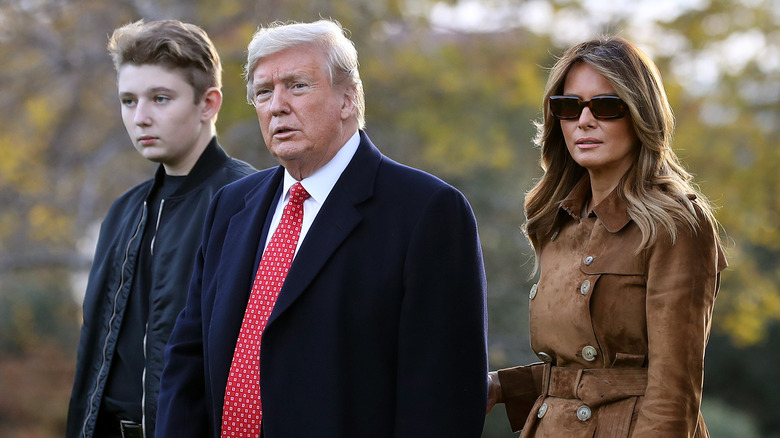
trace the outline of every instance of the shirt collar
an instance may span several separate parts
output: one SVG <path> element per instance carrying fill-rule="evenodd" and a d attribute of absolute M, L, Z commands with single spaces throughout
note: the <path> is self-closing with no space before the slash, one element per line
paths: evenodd
<path fill-rule="evenodd" d="M 311 199 L 315 201 L 320 205 L 323 205 L 330 192 L 353 157 L 358 148 L 360 141 L 359 131 L 356 131 L 344 145 L 329 162 L 309 176 L 300 181 L 303 186 L 309 194 Z M 283 193 L 285 201 L 289 196 L 289 188 L 298 181 L 285 169 L 283 187 Z"/>
<path fill-rule="evenodd" d="M 618 194 L 617 186 L 605 199 L 593 208 L 593 211 L 608 231 L 612 233 L 618 232 L 631 221 L 625 201 Z M 580 215 L 585 204 L 591 195 L 591 186 L 589 176 L 587 172 L 572 189 L 566 198 L 561 202 L 560 207 L 564 210 L 572 217 L 577 220 L 581 219 Z"/>

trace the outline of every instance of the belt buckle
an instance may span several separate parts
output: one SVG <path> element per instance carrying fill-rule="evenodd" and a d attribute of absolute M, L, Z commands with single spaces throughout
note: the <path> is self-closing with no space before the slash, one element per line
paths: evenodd
<path fill-rule="evenodd" d="M 140 424 L 132 421 L 126 420 L 120 420 L 120 429 L 122 438 L 143 438 L 143 430 Z"/>

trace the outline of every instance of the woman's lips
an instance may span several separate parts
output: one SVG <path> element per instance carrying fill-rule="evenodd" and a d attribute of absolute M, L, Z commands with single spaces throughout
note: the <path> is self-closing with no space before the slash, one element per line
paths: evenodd
<path fill-rule="evenodd" d="M 604 143 L 599 140 L 594 138 L 585 138 L 581 139 L 578 139 L 575 143 L 579 148 L 584 149 L 588 149 L 597 147 Z"/>

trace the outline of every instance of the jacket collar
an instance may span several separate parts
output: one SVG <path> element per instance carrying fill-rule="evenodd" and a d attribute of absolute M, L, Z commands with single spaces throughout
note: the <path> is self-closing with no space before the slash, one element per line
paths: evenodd
<path fill-rule="evenodd" d="M 192 190 L 197 187 L 206 179 L 223 166 L 229 157 L 219 144 L 215 135 L 202 153 L 182 184 L 172 196 L 180 196 Z M 153 187 L 157 187 L 161 184 L 165 174 L 164 166 L 160 163 L 155 174 Z"/>
<path fill-rule="evenodd" d="M 603 201 L 593 208 L 593 211 L 608 231 L 612 233 L 618 232 L 623 228 L 631 221 L 625 200 L 618 195 L 617 186 Z M 566 212 L 573 218 L 577 220 L 581 219 L 580 215 L 585 204 L 591 195 L 591 184 L 587 172 L 572 189 L 564 200 L 560 203 L 560 208 Z"/>

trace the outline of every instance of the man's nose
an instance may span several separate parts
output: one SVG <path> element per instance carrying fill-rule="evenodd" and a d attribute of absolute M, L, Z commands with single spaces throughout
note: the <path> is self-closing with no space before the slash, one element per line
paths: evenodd
<path fill-rule="evenodd" d="M 289 112 L 289 96 L 287 91 L 282 87 L 278 87 L 273 93 L 269 106 L 269 111 L 270 109 L 272 115 L 277 115 L 284 114 Z"/>

